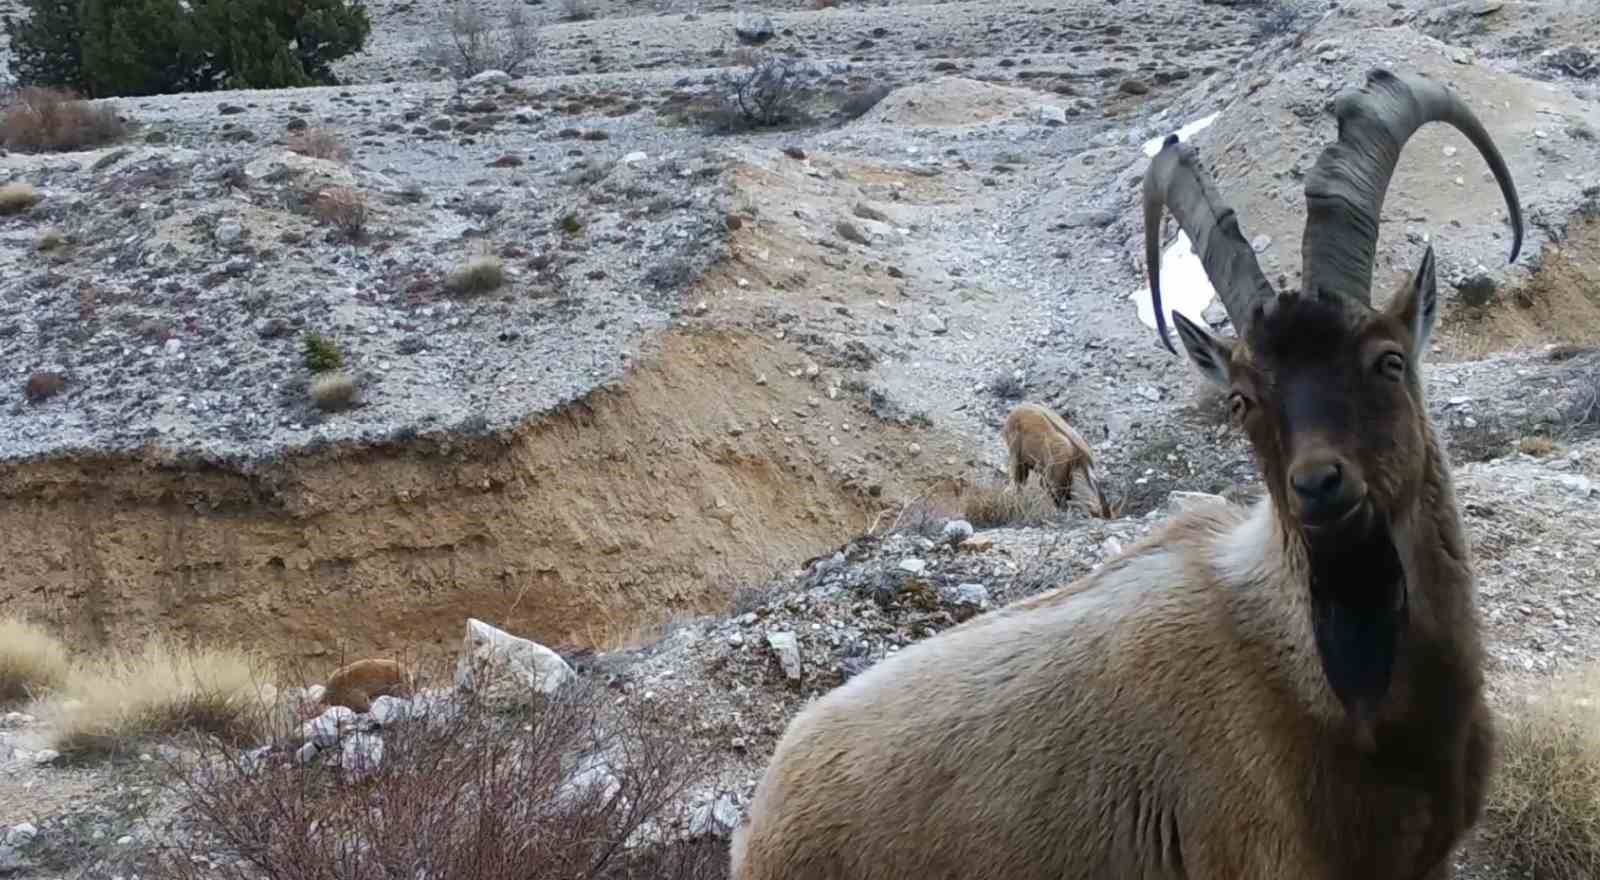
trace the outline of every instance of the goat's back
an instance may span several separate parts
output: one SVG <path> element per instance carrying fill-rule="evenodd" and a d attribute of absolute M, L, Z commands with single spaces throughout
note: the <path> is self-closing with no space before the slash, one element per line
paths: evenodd
<path fill-rule="evenodd" d="M 886 659 L 802 711 L 782 738 L 732 850 L 735 880 L 1062 880 L 1104 878 L 1321 876 L 1276 842 L 1293 837 L 1300 793 L 1285 789 L 1294 738 L 1274 730 L 1264 662 L 1232 629 L 1223 592 L 1204 569 L 1206 540 L 1240 521 L 1237 508 L 1194 511 L 1169 527 L 1166 546 L 1146 543 L 1085 580 L 981 616 Z"/>
<path fill-rule="evenodd" d="M 343 705 L 358 713 L 368 712 L 372 700 L 379 696 L 407 696 L 414 688 L 413 682 L 400 662 L 390 659 L 363 659 L 351 663 L 332 672 L 324 685 L 323 705 L 330 706 Z"/>
<path fill-rule="evenodd" d="M 1092 463 L 1092 455 L 1086 440 L 1057 413 L 1048 407 L 1031 403 L 1023 403 L 1015 407 L 1008 415 L 1001 432 L 1002 438 L 1008 447 L 1039 467 L 1054 465 L 1070 467 L 1079 462 Z"/>

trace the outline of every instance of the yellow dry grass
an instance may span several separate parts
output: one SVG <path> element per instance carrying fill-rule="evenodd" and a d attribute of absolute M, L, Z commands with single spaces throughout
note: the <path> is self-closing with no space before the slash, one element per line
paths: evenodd
<path fill-rule="evenodd" d="M 57 694 L 42 709 L 54 729 L 54 747 L 68 755 L 99 755 L 115 753 L 141 738 L 190 732 L 213 735 L 235 744 L 258 741 L 266 732 L 275 695 L 265 663 L 255 655 L 223 647 L 186 647 L 155 637 L 137 651 L 115 652 L 75 664 Z"/>
<path fill-rule="evenodd" d="M 1499 860 L 1518 869 L 1521 875 L 1553 880 L 1587 880 L 1600 875 L 1600 663 L 1591 662 L 1554 680 L 1516 715 L 1499 720 L 1499 761 L 1486 805 L 1479 836 Z"/>
<path fill-rule="evenodd" d="M 0 618 L 0 703 L 36 698 L 61 686 L 66 680 L 70 664 L 66 646 L 45 628 L 16 617 Z"/>
<path fill-rule="evenodd" d="M 974 527 L 980 529 L 1007 526 L 1039 525 L 1056 517 L 1058 512 L 1043 485 L 1036 480 L 1031 480 L 1020 491 L 1003 482 L 971 487 L 961 492 L 960 503 L 963 517 Z"/>

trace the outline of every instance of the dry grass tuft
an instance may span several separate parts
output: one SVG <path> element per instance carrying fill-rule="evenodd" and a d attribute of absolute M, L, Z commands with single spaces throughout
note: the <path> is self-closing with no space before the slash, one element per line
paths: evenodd
<path fill-rule="evenodd" d="M 318 218 L 324 223 L 334 227 L 350 239 L 359 239 L 365 235 L 370 212 L 365 194 L 350 187 L 336 185 L 318 191 L 314 204 L 314 210 Z"/>
<path fill-rule="evenodd" d="M 348 151 L 336 135 L 326 129 L 310 128 L 295 133 L 289 139 L 288 148 L 293 152 L 314 158 L 337 161 L 341 161 L 348 156 Z"/>
<path fill-rule="evenodd" d="M 12 215 L 24 212 L 32 208 L 40 200 L 36 189 L 30 184 L 14 181 L 0 187 L 0 215 Z"/>
<path fill-rule="evenodd" d="M 1536 435 L 1522 437 L 1518 444 L 1520 452 L 1535 457 L 1546 457 L 1556 452 L 1556 444 L 1550 438 Z"/>
<path fill-rule="evenodd" d="M 6 148 L 26 152 L 77 150 L 103 145 L 124 136 L 127 127 L 110 107 L 93 105 L 66 91 L 50 88 L 28 87 L 19 90 L 0 116 L 0 141 Z"/>
<path fill-rule="evenodd" d="M 325 411 L 335 411 L 347 409 L 355 404 L 358 394 L 358 385 L 352 377 L 342 371 L 319 374 L 309 385 L 309 394 L 315 406 Z"/>
<path fill-rule="evenodd" d="M 182 647 L 155 637 L 136 652 L 116 652 L 73 666 L 59 692 L 43 707 L 55 730 L 54 747 L 66 754 L 80 757 L 114 754 L 137 739 L 188 732 L 211 735 L 231 743 L 253 743 L 266 733 L 272 691 L 264 662 L 252 654 L 216 647 Z"/>
<path fill-rule="evenodd" d="M 60 687 L 66 680 L 70 664 L 65 645 L 44 628 L 15 617 L 0 618 L 0 703 L 37 698 L 42 694 Z"/>
<path fill-rule="evenodd" d="M 505 282 L 505 270 L 502 262 L 498 257 L 491 254 L 485 254 L 476 257 L 450 275 L 446 282 L 448 288 L 458 294 L 478 294 L 490 292 L 500 287 Z"/>
<path fill-rule="evenodd" d="M 1600 663 L 1591 662 L 1557 678 L 1516 716 L 1499 720 L 1499 765 L 1493 778 L 1481 825 L 1480 837 L 1499 858 L 1519 869 L 1519 874 L 1551 880 L 1586 880 L 1600 875 Z"/>
<path fill-rule="evenodd" d="M 65 234 L 58 229 L 49 228 L 40 232 L 35 241 L 35 249 L 41 253 L 50 253 L 58 250 L 66 244 Z"/>
<path fill-rule="evenodd" d="M 1010 526 L 1039 525 L 1054 519 L 1058 513 L 1047 491 L 1037 481 L 1030 481 L 1019 492 L 1004 482 L 971 487 L 962 492 L 960 502 L 964 518 L 977 529 Z"/>

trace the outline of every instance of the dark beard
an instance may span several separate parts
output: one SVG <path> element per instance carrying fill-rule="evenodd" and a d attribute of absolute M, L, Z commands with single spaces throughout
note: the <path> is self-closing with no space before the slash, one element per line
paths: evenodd
<path fill-rule="evenodd" d="M 1372 722 L 1389 689 L 1407 616 L 1406 575 L 1386 521 L 1370 512 L 1362 512 L 1334 533 L 1309 532 L 1305 535 L 1309 561 L 1313 629 L 1324 673 L 1330 686 L 1351 718 L 1358 722 Z"/>

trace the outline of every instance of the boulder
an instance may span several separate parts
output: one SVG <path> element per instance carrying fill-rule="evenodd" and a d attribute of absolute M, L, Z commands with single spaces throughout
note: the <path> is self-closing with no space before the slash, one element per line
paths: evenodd
<path fill-rule="evenodd" d="M 556 652 L 538 643 L 511 635 L 479 620 L 469 618 L 455 677 L 457 688 L 469 692 L 482 691 L 481 696 L 488 702 L 498 705 L 518 705 L 526 703 L 533 694 L 552 694 L 574 678 L 576 673 Z"/>

